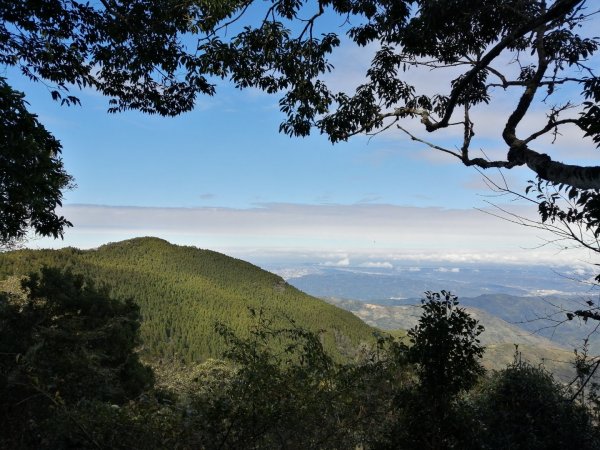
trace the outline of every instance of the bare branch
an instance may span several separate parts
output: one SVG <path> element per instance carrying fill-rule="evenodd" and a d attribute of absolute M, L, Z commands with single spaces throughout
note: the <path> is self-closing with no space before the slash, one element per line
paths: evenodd
<path fill-rule="evenodd" d="M 313 34 L 312 35 L 314 23 L 316 19 L 324 14 L 324 7 L 321 1 L 318 2 L 319 8 L 318 12 L 314 14 L 311 18 L 307 19 L 306 20 L 306 24 L 304 28 L 300 34 L 298 38 L 298 40 L 302 40 L 303 37 L 306 32 L 309 31 L 310 38 L 312 38 Z"/>
<path fill-rule="evenodd" d="M 527 112 L 539 87 L 539 83 L 543 78 L 548 67 L 548 63 L 544 46 L 544 37 L 545 27 L 540 26 L 536 31 L 536 51 L 538 55 L 538 67 L 533 77 L 528 81 L 527 86 L 520 99 L 515 109 L 508 119 L 502 134 L 504 140 L 511 149 L 515 148 L 519 148 L 524 144 L 516 137 L 516 128 Z"/>
<path fill-rule="evenodd" d="M 462 160 L 462 155 L 451 150 L 442 147 L 432 143 L 419 138 L 404 128 L 397 124 L 397 128 L 404 132 L 406 134 L 414 141 L 420 142 L 432 148 L 451 155 L 456 157 Z"/>
<path fill-rule="evenodd" d="M 470 119 L 469 112 L 469 108 L 468 104 L 465 104 L 464 111 L 464 125 L 463 144 L 461 148 L 462 160 L 465 161 L 469 160 L 469 156 L 468 153 L 470 144 L 472 139 L 474 135 L 473 127 L 473 123 Z"/>

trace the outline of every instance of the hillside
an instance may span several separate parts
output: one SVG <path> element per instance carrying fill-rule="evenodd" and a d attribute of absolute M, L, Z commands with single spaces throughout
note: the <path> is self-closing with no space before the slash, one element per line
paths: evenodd
<path fill-rule="evenodd" d="M 581 348 L 584 338 L 588 340 L 589 350 L 596 354 L 600 352 L 600 336 L 597 332 L 597 324 L 593 320 L 588 323 L 579 320 L 567 321 L 565 312 L 587 308 L 586 300 L 597 300 L 597 293 L 590 291 L 587 295 L 531 297 L 521 297 L 498 294 L 487 294 L 472 298 L 461 299 L 461 303 L 466 306 L 473 306 L 483 310 L 510 323 L 517 324 L 519 328 L 549 339 L 568 348 Z"/>
<path fill-rule="evenodd" d="M 465 307 L 466 311 L 486 328 L 481 337 L 481 342 L 486 348 L 484 356 L 484 365 L 491 369 L 502 369 L 513 361 L 516 345 L 524 358 L 536 365 L 542 363 L 559 378 L 563 380 L 572 380 L 573 372 L 570 362 L 573 358 L 573 351 L 545 338 L 534 334 L 491 314 L 485 310 L 466 305 L 461 302 L 461 307 Z M 354 300 L 331 298 L 325 298 L 330 303 L 350 311 L 369 325 L 391 332 L 410 329 L 416 325 L 421 313 L 420 307 L 416 305 L 389 306 L 367 303 Z"/>
<path fill-rule="evenodd" d="M 314 331 L 325 330 L 324 343 L 326 348 L 339 356 L 344 354 L 351 355 L 358 344 L 372 339 L 372 328 L 350 313 L 308 295 L 287 284 L 283 279 L 251 264 L 216 252 L 189 247 L 176 246 L 158 238 L 137 238 L 84 251 L 71 248 L 56 250 L 21 250 L 0 254 L 0 280 L 12 275 L 22 275 L 38 269 L 43 265 L 67 268 L 90 277 L 97 283 L 108 286 L 114 296 L 121 298 L 132 298 L 140 307 L 143 319 L 141 333 L 146 356 L 188 362 L 219 356 L 224 349 L 224 341 L 213 332 L 216 322 L 224 323 L 241 335 L 247 334 L 251 321 L 247 308 L 264 308 L 273 320 L 273 326 L 290 326 L 290 318 L 300 326 Z"/>
<path fill-rule="evenodd" d="M 26 274 L 44 265 L 66 268 L 86 275 L 99 284 L 108 286 L 115 297 L 134 299 L 141 309 L 143 320 L 141 330 L 145 355 L 162 360 L 188 362 L 219 356 L 225 348 L 224 342 L 213 330 L 217 322 L 225 323 L 243 337 L 252 324 L 247 308 L 264 308 L 276 327 L 290 326 L 290 318 L 300 326 L 314 331 L 325 330 L 324 342 L 327 349 L 338 356 L 351 355 L 359 343 L 371 340 L 373 327 L 388 331 L 406 330 L 415 325 L 420 313 L 419 307 L 407 305 L 386 306 L 350 300 L 326 299 L 330 304 L 301 292 L 278 276 L 243 261 L 212 251 L 173 245 L 158 238 L 137 238 L 86 251 L 70 248 L 59 250 L 22 250 L 0 254 L 0 280 L 12 275 Z M 561 362 L 571 360 L 571 351 L 510 323 L 504 320 L 515 318 L 505 310 L 508 303 L 503 296 L 487 296 L 475 299 L 461 299 L 461 304 L 487 328 L 481 339 L 487 347 L 486 366 L 500 369 L 513 359 L 514 344 L 518 344 L 525 357 L 535 363 L 544 360 L 549 368 L 558 373 L 571 373 L 568 365 Z M 514 307 L 520 313 L 522 308 Z"/>

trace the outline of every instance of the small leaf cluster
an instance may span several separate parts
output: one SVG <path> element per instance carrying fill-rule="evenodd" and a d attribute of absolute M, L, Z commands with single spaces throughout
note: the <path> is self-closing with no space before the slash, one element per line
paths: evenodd
<path fill-rule="evenodd" d="M 538 210 L 542 223 L 560 221 L 569 224 L 576 224 L 591 232 L 597 238 L 600 234 L 600 192 L 597 190 L 585 190 L 562 184 L 557 185 L 538 178 L 536 182 L 530 180 L 525 193 L 535 192 L 538 202 Z"/>

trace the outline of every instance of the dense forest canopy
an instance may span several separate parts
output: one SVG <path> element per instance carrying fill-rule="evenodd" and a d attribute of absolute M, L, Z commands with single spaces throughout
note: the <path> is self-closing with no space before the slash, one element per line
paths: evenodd
<path fill-rule="evenodd" d="M 316 319 L 295 312 L 298 322 L 279 323 L 265 308 L 251 309 L 248 321 L 219 325 L 217 334 L 224 344 L 218 359 L 160 362 L 160 343 L 140 335 L 140 314 L 165 313 L 160 304 L 137 304 L 118 298 L 86 277 L 74 273 L 85 265 L 63 253 L 54 260 L 72 267 L 65 270 L 44 268 L 25 277 L 12 277 L 0 283 L 0 417 L 6 426 L 0 427 L 0 447 L 15 449 L 290 449 L 454 449 L 597 449 L 599 440 L 597 387 L 584 388 L 581 380 L 568 387 L 556 382 L 546 370 L 526 364 L 518 353 L 511 365 L 486 377 L 480 361 L 484 351 L 478 339 L 483 329 L 459 304 L 450 292 L 426 293 L 418 325 L 408 332 L 408 341 L 399 341 L 380 333 L 373 343 L 361 346 L 353 358 L 342 361 L 327 351 L 321 332 L 310 331 Z M 113 246 L 117 259 L 139 258 L 141 243 L 151 258 L 159 256 L 150 249 L 168 251 L 160 241 L 148 240 Z M 253 272 L 252 283 L 270 291 L 273 277 L 228 258 L 215 267 L 242 269 L 242 286 Z M 578 373 L 584 378 L 594 369 L 590 361 L 580 360 Z M 186 260 L 171 276 L 191 271 Z M 203 331 L 178 329 L 176 333 L 190 337 Z M 145 350 L 141 359 L 136 347 L 142 337 Z M 100 264 L 103 258 L 91 258 L 86 262 Z M 180 315 L 192 313 L 181 304 Z M 145 275 L 150 285 L 156 282 L 151 275 Z M 37 256 L 49 262 L 48 253 Z M 297 297 L 296 302 L 316 303 Z M 26 259 L 30 254 L 13 251 Z M 99 271 L 88 271 L 97 278 Z"/>
<path fill-rule="evenodd" d="M 111 294 L 118 298 L 132 299 L 139 307 L 143 319 L 140 330 L 143 342 L 142 353 L 147 357 L 169 363 L 174 361 L 189 363 L 218 356 L 225 350 L 225 343 L 215 332 L 215 323 L 225 324 L 241 336 L 246 336 L 249 321 L 248 308 L 268 310 L 273 326 L 284 326 L 294 320 L 313 333 L 325 330 L 321 336 L 325 348 L 337 361 L 353 357 L 360 343 L 372 342 L 373 329 L 352 314 L 327 304 L 296 289 L 277 276 L 248 263 L 215 252 L 189 247 L 179 247 L 157 238 L 139 238 L 106 245 L 94 250 L 77 250 L 70 248 L 58 250 L 21 250 L 0 254 L 0 280 L 12 276 L 26 276 L 46 266 L 70 270 L 108 288 Z"/>

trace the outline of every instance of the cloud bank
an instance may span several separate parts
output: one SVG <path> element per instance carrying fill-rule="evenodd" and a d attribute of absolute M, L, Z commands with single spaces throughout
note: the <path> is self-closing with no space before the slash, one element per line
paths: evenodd
<path fill-rule="evenodd" d="M 330 205 L 317 205 L 270 203 L 247 209 L 205 207 L 193 208 L 159 208 L 83 205 L 67 205 L 60 210 L 75 226 L 67 231 L 64 241 L 32 240 L 29 247 L 52 247 L 73 246 L 81 248 L 93 248 L 109 242 L 140 236 L 158 236 L 177 244 L 191 245 L 249 258 L 310 260 L 336 266 L 347 266 L 355 263 L 364 267 L 393 267 L 397 261 L 443 261 L 459 263 L 474 262 L 522 263 L 543 262 L 560 264 L 586 260 L 587 256 L 580 253 L 557 252 L 554 248 L 539 247 L 544 238 L 540 232 L 507 222 L 475 209 L 449 209 L 429 207 L 425 208 L 378 204 Z M 516 212 L 527 216 L 536 213 L 531 208 L 517 207 Z"/>

